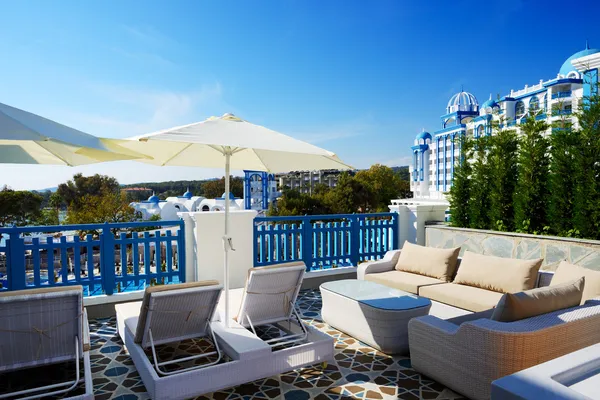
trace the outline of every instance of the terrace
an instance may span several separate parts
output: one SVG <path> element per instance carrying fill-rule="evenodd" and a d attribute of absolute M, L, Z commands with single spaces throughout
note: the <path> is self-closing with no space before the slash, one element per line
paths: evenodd
<path fill-rule="evenodd" d="M 326 366 L 312 365 L 202 395 L 198 399 L 393 399 L 459 399 L 464 397 L 414 368 L 408 355 L 383 351 L 359 334 L 348 334 L 330 325 L 322 312 L 325 299 L 317 288 L 324 282 L 356 277 L 357 265 L 383 258 L 406 240 L 440 248 L 459 246 L 461 238 L 467 237 L 472 245 L 487 248 L 489 253 L 503 256 L 507 244 L 489 232 L 480 239 L 475 232 L 457 231 L 432 223 L 446 220 L 445 204 L 410 204 L 399 200 L 390 205 L 391 213 L 276 217 L 257 217 L 254 211 L 232 212 L 233 238 L 237 248 L 231 259 L 232 265 L 244 267 L 231 275 L 231 287 L 243 287 L 248 268 L 303 260 L 307 268 L 302 289 L 296 302 L 301 319 L 309 326 L 333 339 L 333 359 Z M 0 250 L 3 260 L 3 291 L 79 284 L 85 286 L 84 301 L 90 318 L 91 366 L 95 399 L 145 399 L 152 398 L 118 332 L 114 304 L 141 299 L 144 288 L 221 277 L 222 265 L 214 259 L 220 255 L 220 238 L 216 226 L 222 227 L 223 213 L 182 213 L 182 220 L 145 223 L 49 227 L 6 228 L 0 231 L 6 239 Z M 0 383 L 0 393 L 71 378 L 74 372 L 72 361 L 59 366 L 41 367 L 36 374 L 20 371 L 10 372 Z M 177 343 L 156 346 L 159 358 L 165 360 L 202 353 L 212 349 L 212 344 L 204 339 L 188 339 Z M 463 318 L 476 314 L 434 302 L 429 318 L 458 310 Z M 54 235 L 62 230 L 87 232 L 81 236 L 42 239 L 36 236 L 42 233 Z M 579 242 L 568 242 L 570 254 L 580 254 Z M 536 238 L 548 249 L 556 247 L 555 243 Z M 544 271 L 539 280 L 540 285 L 550 279 Z M 345 319 L 353 320 L 349 309 L 343 309 Z M 72 395 L 86 390 L 81 383 Z M 273 333 L 267 330 L 256 333 L 268 337 Z M 442 318 L 452 321 L 456 314 Z M 554 265 L 545 261 L 545 269 Z M 600 244 L 594 244 L 599 255 Z M 600 306 L 592 303 L 590 309 Z M 589 341 L 597 340 L 591 334 Z"/>

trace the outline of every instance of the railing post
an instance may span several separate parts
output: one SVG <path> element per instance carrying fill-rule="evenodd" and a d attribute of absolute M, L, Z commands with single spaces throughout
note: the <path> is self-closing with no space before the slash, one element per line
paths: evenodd
<path fill-rule="evenodd" d="M 303 235 L 302 242 L 303 246 L 302 251 L 303 260 L 306 266 L 308 271 L 312 270 L 313 256 L 313 232 L 312 228 L 311 217 L 306 215 L 302 217 L 302 226 L 303 224 L 302 237 Z"/>
<path fill-rule="evenodd" d="M 101 278 L 103 285 L 103 289 L 106 295 L 111 295 L 114 293 L 115 283 L 115 276 L 116 272 L 115 268 L 114 251 L 114 240 L 109 223 L 103 223 L 102 232 L 100 236 L 100 266 Z"/>
<path fill-rule="evenodd" d="M 360 252 L 359 254 L 360 246 L 360 227 L 359 216 L 354 214 L 350 215 L 351 223 L 351 232 L 350 255 L 350 260 L 352 265 L 357 267 L 360 259 Z"/>
<path fill-rule="evenodd" d="M 392 212 L 392 236 L 390 245 L 391 245 L 390 249 L 393 250 L 399 249 L 398 248 L 399 221 L 400 215 L 396 212 Z"/>
<path fill-rule="evenodd" d="M 186 247 L 185 240 L 185 224 L 183 219 L 181 219 L 179 224 L 179 228 L 177 242 L 178 267 L 179 275 L 179 279 L 182 283 L 186 281 L 186 252 L 185 245 Z M 169 241 L 168 245 L 170 246 L 171 244 Z"/>
<path fill-rule="evenodd" d="M 20 236 L 19 229 L 14 225 L 9 232 L 10 237 L 9 240 L 9 257 L 7 257 L 7 268 L 10 290 L 20 290 L 26 288 L 26 275 L 25 254 L 24 241 Z"/>

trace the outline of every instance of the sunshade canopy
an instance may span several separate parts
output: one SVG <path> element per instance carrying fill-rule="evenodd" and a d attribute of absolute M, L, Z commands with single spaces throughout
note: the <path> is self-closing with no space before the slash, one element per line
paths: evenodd
<path fill-rule="evenodd" d="M 131 138 L 132 143 L 123 145 L 130 149 L 149 155 L 151 159 L 141 161 L 163 166 L 190 166 L 215 168 L 224 167 L 224 154 L 230 152 L 232 169 L 243 169 L 276 172 L 304 169 L 318 170 L 323 169 L 352 169 L 349 165 L 345 164 L 333 153 L 308 143 L 293 138 L 261 126 L 250 123 L 230 114 L 226 114 L 220 117 L 212 117 L 204 121 Z"/>
<path fill-rule="evenodd" d="M 56 164 L 73 166 L 107 161 L 128 160 L 148 157 L 119 145 L 126 141 L 120 140 L 99 138 L 31 113 L 0 103 L 0 162 L 4 163 L 25 164 Z"/>

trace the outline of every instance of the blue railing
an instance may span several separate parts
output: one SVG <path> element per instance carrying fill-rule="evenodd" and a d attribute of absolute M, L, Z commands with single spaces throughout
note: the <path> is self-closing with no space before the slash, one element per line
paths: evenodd
<path fill-rule="evenodd" d="M 176 221 L 162 221 L 101 224 L 16 227 L 0 229 L 0 233 L 6 240 L 4 245 L 0 245 L 0 291 L 72 285 L 84 285 L 84 294 L 90 296 L 140 290 L 148 286 L 181 282 L 185 282 L 185 245 L 183 220 Z M 52 234 L 65 231 L 93 232 L 80 237 L 76 232 L 69 241 L 65 235 L 57 239 L 49 235 L 41 239 L 30 235 Z"/>
<path fill-rule="evenodd" d="M 535 116 L 535 120 L 545 120 L 547 117 L 545 113 L 543 114 L 539 114 Z"/>
<path fill-rule="evenodd" d="M 309 271 L 357 265 L 362 261 L 380 259 L 387 251 L 398 248 L 398 213 L 375 213 L 373 214 L 335 214 L 329 215 L 270 217 L 257 217 L 254 221 L 254 266 L 260 266 L 293 261 L 303 261 Z"/>
<path fill-rule="evenodd" d="M 562 92 L 557 92 L 552 94 L 551 98 L 553 99 L 562 98 L 571 97 L 572 93 L 571 91 L 560 91 Z"/>
<path fill-rule="evenodd" d="M 572 110 L 570 109 L 563 109 L 561 110 L 553 110 L 552 113 L 553 116 L 565 115 L 569 115 L 572 114 Z"/>

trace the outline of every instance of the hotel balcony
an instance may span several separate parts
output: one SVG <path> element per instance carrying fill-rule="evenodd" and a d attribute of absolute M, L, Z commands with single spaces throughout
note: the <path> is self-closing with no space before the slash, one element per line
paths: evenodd
<path fill-rule="evenodd" d="M 552 99 L 557 99 L 570 98 L 572 95 L 572 91 L 559 91 L 561 92 L 552 93 L 551 98 Z"/>

